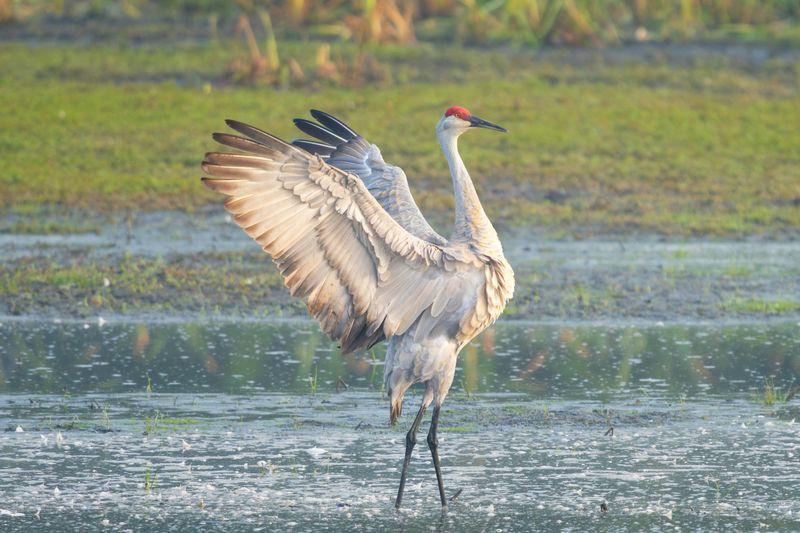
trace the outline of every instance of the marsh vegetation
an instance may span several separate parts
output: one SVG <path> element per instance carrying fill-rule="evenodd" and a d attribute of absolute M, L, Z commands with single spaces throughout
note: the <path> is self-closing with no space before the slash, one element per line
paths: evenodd
<path fill-rule="evenodd" d="M 422 529 L 463 530 L 662 529 L 798 530 L 797 472 L 800 365 L 800 151 L 800 63 L 797 1 L 378 0 L 356 3 L 322 2 L 83 0 L 52 2 L 0 0 L 0 258 L 0 419 L 0 531 L 60 530 L 67 524 L 89 529 L 220 530 Z M 464 157 L 517 275 L 517 293 L 504 319 L 464 349 L 442 420 L 442 456 L 449 487 L 464 490 L 447 517 L 439 516 L 423 453 L 412 473 L 403 514 L 391 510 L 405 429 L 388 427 L 382 392 L 382 346 L 356 356 L 342 356 L 290 297 L 267 257 L 240 233 L 199 183 L 199 163 L 225 118 L 239 118 L 293 139 L 291 119 L 313 106 L 335 113 L 381 147 L 386 159 L 404 166 L 419 204 L 436 227 L 446 234 L 453 208 L 449 176 L 432 131 L 443 108 L 461 103 L 510 129 L 509 135 L 463 140 Z"/>
<path fill-rule="evenodd" d="M 763 34 L 766 28 L 796 31 L 796 6 L 791 2 L 610 2 L 577 1 L 475 2 L 398 2 L 387 0 L 350 8 L 336 3 L 171 3 L 158 9 L 145 2 L 12 3 L 18 20 L 1 26 L 0 97 L 14 104 L 0 118 L 0 145 L 9 156 L 0 180 L 0 205 L 7 217 L 0 227 L 3 231 L 49 233 L 93 231 L 87 224 L 59 225 L 49 220 L 53 210 L 108 212 L 166 209 L 194 210 L 211 202 L 210 193 L 197 186 L 198 159 L 210 146 L 208 136 L 227 116 L 265 125 L 286 138 L 297 136 L 289 120 L 313 106 L 339 114 L 405 168 L 423 210 L 441 223 L 452 206 L 447 175 L 431 131 L 436 118 L 448 104 L 464 102 L 510 128 L 510 135 L 463 144 L 471 169 L 492 218 L 505 227 L 535 227 L 562 234 L 653 232 L 661 234 L 727 236 L 792 234 L 800 224 L 798 177 L 798 75 L 796 50 L 774 41 L 743 48 L 743 33 Z M 231 75 L 231 66 L 245 60 L 279 65 L 267 81 Z M 648 27 L 674 43 L 629 44 L 638 27 Z M 614 43 L 584 51 L 539 47 L 543 42 Z M 704 44 L 718 28 L 736 29 L 738 37 L 719 45 Z M 414 31 L 386 29 L 401 24 L 393 10 L 403 13 Z M 460 26 L 494 28 L 482 40 Z M 168 35 L 147 34 L 160 21 L 170 21 Z M 306 72 L 296 84 L 287 57 Z M 217 31 L 193 21 L 217 19 Z M 181 37 L 183 28 L 195 32 L 191 38 Z M 514 35 L 538 36 L 531 43 Z M 243 31 L 240 17 L 253 21 Z"/>

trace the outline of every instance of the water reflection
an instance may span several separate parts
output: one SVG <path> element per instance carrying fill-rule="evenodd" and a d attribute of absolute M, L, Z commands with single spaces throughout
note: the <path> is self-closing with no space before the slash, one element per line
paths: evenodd
<path fill-rule="evenodd" d="M 204 530 L 251 531 L 429 530 L 439 517 L 435 488 L 424 445 L 416 454 L 404 513 L 394 512 L 393 501 L 406 431 L 415 409 L 409 409 L 399 427 L 389 427 L 379 393 L 383 352 L 343 357 L 312 322 L 256 324 L 48 324 L 15 322 L 0 324 L 0 418 L 8 422 L 0 433 L 0 531 L 51 531 L 69 528 L 185 531 L 187 523 Z M 797 324 L 736 326 L 656 327 L 543 326 L 503 324 L 487 332 L 463 351 L 453 393 L 446 406 L 441 437 L 448 487 L 466 489 L 444 522 L 442 531 L 668 530 L 743 530 L 798 531 L 800 504 L 797 458 L 800 452 L 796 401 L 767 407 L 749 396 L 768 376 L 784 391 L 800 374 L 800 328 Z M 339 378 L 351 386 L 346 393 L 334 394 Z M 143 488 L 148 474 L 158 477 L 156 488 Z M 672 401 L 683 394 L 695 401 Z"/>
<path fill-rule="evenodd" d="M 10 322 L 0 325 L 0 392 L 20 393 L 143 392 L 149 384 L 154 392 L 301 392 L 333 390 L 343 382 L 361 389 L 381 389 L 384 347 L 377 347 L 369 353 L 343 356 L 312 322 L 169 324 L 103 324 Z M 772 378 L 776 386 L 786 388 L 800 379 L 800 325 L 790 323 L 722 326 L 611 327 L 605 326 L 556 326 L 499 324 L 463 349 L 454 389 L 470 393 L 522 392 L 531 396 L 577 398 L 632 392 L 696 395 L 747 391 L 762 387 L 765 378 Z"/>

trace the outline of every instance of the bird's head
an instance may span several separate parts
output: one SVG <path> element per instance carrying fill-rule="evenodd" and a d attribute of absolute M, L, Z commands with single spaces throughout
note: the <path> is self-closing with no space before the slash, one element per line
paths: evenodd
<path fill-rule="evenodd" d="M 486 128 L 506 133 L 506 129 L 496 124 L 489 122 L 471 114 L 466 108 L 459 106 L 452 106 L 447 109 L 437 126 L 437 131 L 444 133 L 445 132 L 458 135 L 471 128 Z"/>

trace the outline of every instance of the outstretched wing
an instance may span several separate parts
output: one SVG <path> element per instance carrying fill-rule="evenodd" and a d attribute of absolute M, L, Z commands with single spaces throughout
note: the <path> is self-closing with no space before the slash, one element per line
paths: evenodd
<path fill-rule="evenodd" d="M 348 352 L 371 345 L 387 337 L 403 333 L 416 322 L 418 335 L 442 327 L 444 314 L 462 308 L 466 298 L 484 300 L 477 289 L 484 281 L 484 270 L 468 256 L 460 257 L 407 231 L 383 209 L 359 178 L 329 165 L 320 157 L 306 152 L 254 127 L 234 121 L 226 122 L 248 138 L 219 133 L 213 135 L 218 142 L 247 153 L 207 153 L 203 165 L 205 186 L 229 196 L 224 205 L 238 224 L 272 256 L 292 293 L 305 299 L 309 310 L 330 337 L 340 339 L 343 351 Z"/>
<path fill-rule="evenodd" d="M 363 181 L 369 191 L 387 212 L 409 233 L 434 244 L 445 245 L 447 241 L 429 225 L 414 200 L 409 188 L 406 175 L 400 167 L 388 164 L 383 159 L 380 151 L 377 146 L 371 144 L 340 120 L 324 112 L 317 110 L 311 110 L 311 114 L 319 123 L 299 118 L 294 120 L 295 125 L 303 132 L 318 140 L 297 139 L 291 143 L 313 154 L 320 155 L 330 165 L 357 176 Z"/>

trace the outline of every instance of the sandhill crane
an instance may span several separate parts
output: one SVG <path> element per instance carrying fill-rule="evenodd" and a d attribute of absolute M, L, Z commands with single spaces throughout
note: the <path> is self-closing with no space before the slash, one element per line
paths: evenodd
<path fill-rule="evenodd" d="M 225 205 L 237 224 L 273 258 L 293 295 L 303 298 L 326 334 L 340 341 L 343 354 L 368 347 L 388 339 L 384 377 L 390 403 L 390 423 L 395 424 L 402 411 L 403 395 L 414 382 L 426 385 L 421 404 L 405 440 L 405 454 L 395 507 L 399 510 L 418 429 L 428 406 L 434 404 L 427 441 L 434 464 L 442 510 L 448 509 L 439 460 L 437 430 L 441 406 L 453 382 L 458 352 L 472 339 L 498 318 L 514 291 L 514 273 L 504 257 L 501 243 L 481 204 L 457 148 L 457 137 L 472 128 L 505 129 L 475 116 L 461 106 L 447 108 L 435 131 L 451 171 L 455 197 L 455 222 L 452 236 L 446 240 L 428 224 L 412 198 L 404 171 L 383 161 L 380 150 L 335 117 L 314 109 L 311 114 L 318 122 L 295 118 L 296 127 L 317 140 L 295 140 L 290 144 L 254 127 L 229 119 L 226 124 L 246 137 L 222 133 L 212 135 L 217 142 L 245 153 L 207 153 L 203 165 L 205 186 L 228 196 Z"/>

